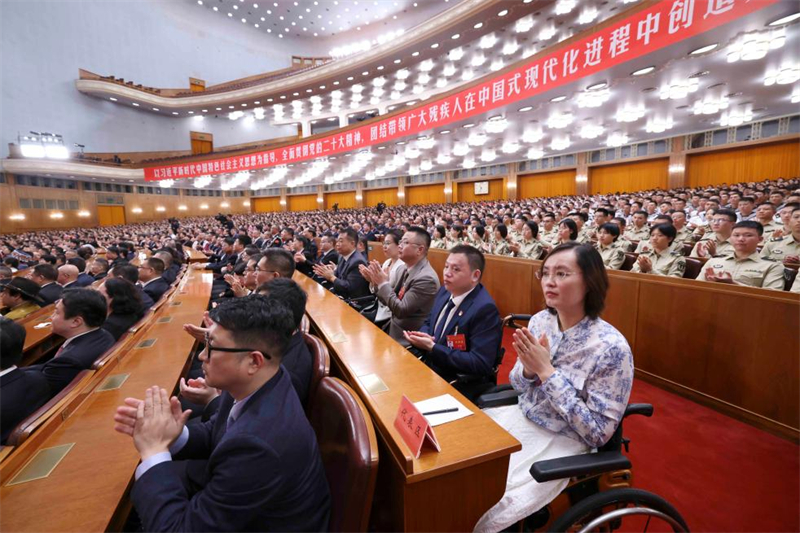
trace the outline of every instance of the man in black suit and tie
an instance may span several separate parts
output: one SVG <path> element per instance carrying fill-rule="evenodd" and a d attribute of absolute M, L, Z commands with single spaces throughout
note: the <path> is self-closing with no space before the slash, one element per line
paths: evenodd
<path fill-rule="evenodd" d="M 85 272 L 86 268 L 86 261 L 78 256 L 74 258 L 70 258 L 67 262 L 67 264 L 73 265 L 77 268 L 79 273 L 75 283 L 79 287 L 86 287 L 92 284 L 95 280 L 93 277 Z"/>
<path fill-rule="evenodd" d="M 315 264 L 322 265 L 332 264 L 337 265 L 340 257 L 335 249 L 335 238 L 330 235 L 322 235 L 320 242 L 320 256 L 316 259 Z"/>
<path fill-rule="evenodd" d="M 324 279 L 331 284 L 334 293 L 348 299 L 363 297 L 370 295 L 369 284 L 359 271 L 359 266 L 367 264 L 366 258 L 356 250 L 358 239 L 358 233 L 352 228 L 348 227 L 341 232 L 336 241 L 336 249 L 340 258 L 339 262 L 335 268 L 331 265 L 315 265 L 313 269 L 315 274 Z"/>
<path fill-rule="evenodd" d="M 139 272 L 138 277 L 144 292 L 148 294 L 154 302 L 158 302 L 164 293 L 169 289 L 169 285 L 162 275 L 164 271 L 164 262 L 160 259 L 152 257 L 145 260 L 139 267 Z"/>
<path fill-rule="evenodd" d="M 0 321 L 0 390 L 2 394 L 2 402 L 0 402 L 0 444 L 5 445 L 7 439 L 18 423 L 42 406 L 49 398 L 49 387 L 46 379 L 41 372 L 29 372 L 16 366 L 21 361 L 26 333 L 25 328 L 12 320 L 2 317 Z"/>
<path fill-rule="evenodd" d="M 107 316 L 107 304 L 105 298 L 97 291 L 90 289 L 73 289 L 64 291 L 61 299 L 57 302 L 51 319 L 53 333 L 66 339 L 54 358 L 43 364 L 28 367 L 25 371 L 37 371 L 42 373 L 49 383 L 50 395 L 53 396 L 62 390 L 82 370 L 89 369 L 95 361 L 115 343 L 113 336 L 107 331 L 101 328 Z"/>
<path fill-rule="evenodd" d="M 38 295 L 41 300 L 43 306 L 51 304 L 60 299 L 63 289 L 57 282 L 58 275 L 58 271 L 53 265 L 46 263 L 35 265 L 28 277 L 35 282 L 41 287 Z"/>
<path fill-rule="evenodd" d="M 80 272 L 75 265 L 65 264 L 58 267 L 58 275 L 57 282 L 65 289 L 70 289 L 79 288 L 77 281 Z"/>
<path fill-rule="evenodd" d="M 281 359 L 294 328 L 293 314 L 286 305 L 259 295 L 224 300 L 210 315 L 211 320 L 205 349 L 200 356 L 209 386 L 223 390 L 218 412 L 207 422 L 186 423 L 190 411 L 181 412 L 178 398 L 169 398 L 165 390 L 154 387 L 146 391 L 144 400 L 129 399 L 117 411 L 115 429 L 130 436 L 143 461 L 136 471 L 131 497 L 145 531 L 322 531 L 327 529 L 330 506 L 330 494 L 314 432 L 307 420 L 287 373 L 281 366 Z"/>

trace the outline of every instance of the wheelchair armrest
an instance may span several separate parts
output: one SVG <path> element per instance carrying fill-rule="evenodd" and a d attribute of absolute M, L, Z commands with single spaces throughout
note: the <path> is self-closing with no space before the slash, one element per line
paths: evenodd
<path fill-rule="evenodd" d="M 651 404 L 638 403 L 633 404 L 628 404 L 625 411 L 623 418 L 632 415 L 641 415 L 649 417 L 653 415 L 654 409 Z"/>
<path fill-rule="evenodd" d="M 531 476 L 538 482 L 543 482 L 580 476 L 597 474 L 630 468 L 631 464 L 629 459 L 620 452 L 597 452 L 535 462 L 530 469 Z"/>
<path fill-rule="evenodd" d="M 485 393 L 479 396 L 476 400 L 476 404 L 479 408 L 483 409 L 509 405 L 516 405 L 518 402 L 519 392 L 511 388 L 493 392 Z"/>

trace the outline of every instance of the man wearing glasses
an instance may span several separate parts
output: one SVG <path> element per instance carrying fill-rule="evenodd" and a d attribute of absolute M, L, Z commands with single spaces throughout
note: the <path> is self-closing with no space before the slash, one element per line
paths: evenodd
<path fill-rule="evenodd" d="M 737 218 L 735 212 L 725 209 L 718 209 L 712 216 L 710 222 L 712 232 L 706 233 L 702 239 L 696 244 L 689 257 L 698 258 L 710 258 L 716 256 L 727 256 L 734 253 L 733 245 L 729 242 L 736 219 Z"/>
<path fill-rule="evenodd" d="M 139 268 L 139 280 L 143 287 L 143 291 L 149 295 L 154 302 L 158 302 L 163 294 L 169 289 L 169 285 L 162 275 L 165 269 L 164 262 L 160 259 L 152 257 L 145 260 Z"/>
<path fill-rule="evenodd" d="M 336 241 L 336 250 L 339 255 L 340 259 L 336 266 L 331 264 L 319 265 L 314 265 L 313 269 L 314 273 L 331 284 L 334 293 L 346 299 L 358 298 L 370 295 L 369 284 L 359 271 L 361 265 L 367 266 L 366 258 L 355 249 L 359 238 L 356 229 L 349 227 L 341 232 Z"/>
<path fill-rule="evenodd" d="M 181 412 L 179 400 L 158 387 L 147 389 L 144 400 L 130 398 L 117 410 L 115 430 L 131 436 L 142 461 L 136 472 L 131 496 L 145 531 L 321 531 L 327 529 L 330 504 L 329 490 L 315 436 L 286 371 L 281 368 L 282 356 L 295 327 L 291 310 L 281 302 L 257 295 L 225 300 L 211 312 L 204 351 L 200 356 L 208 385 L 223 391 L 218 412 L 207 422 L 187 422 L 189 411 Z"/>

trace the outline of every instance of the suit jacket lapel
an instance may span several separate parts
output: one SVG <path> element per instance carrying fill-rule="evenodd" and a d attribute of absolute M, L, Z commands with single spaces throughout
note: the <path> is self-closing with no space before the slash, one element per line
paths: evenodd
<path fill-rule="evenodd" d="M 460 325 L 461 319 L 468 311 L 472 305 L 478 293 L 482 289 L 482 285 L 478 285 L 461 304 L 456 310 L 453 318 L 447 326 L 446 330 L 442 337 L 444 340 L 448 335 L 452 335 L 456 326 Z"/>

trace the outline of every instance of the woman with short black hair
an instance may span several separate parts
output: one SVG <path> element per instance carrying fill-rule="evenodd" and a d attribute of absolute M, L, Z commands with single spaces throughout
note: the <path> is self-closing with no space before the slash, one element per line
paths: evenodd
<path fill-rule="evenodd" d="M 99 290 L 105 296 L 108 303 L 108 315 L 102 327 L 110 333 L 117 340 L 143 317 L 144 311 L 143 306 L 139 292 L 133 284 L 126 280 L 119 278 L 110 278 L 105 281 Z"/>

